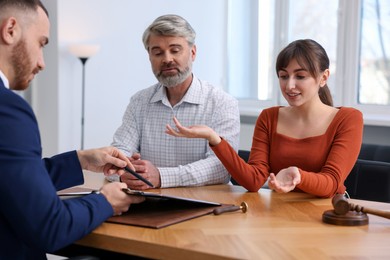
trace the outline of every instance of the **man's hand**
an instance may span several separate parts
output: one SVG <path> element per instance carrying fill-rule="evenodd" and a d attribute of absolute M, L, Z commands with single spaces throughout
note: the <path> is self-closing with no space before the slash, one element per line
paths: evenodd
<path fill-rule="evenodd" d="M 155 188 L 159 188 L 161 186 L 160 173 L 158 169 L 149 161 L 145 160 L 141 160 L 139 154 L 134 154 L 130 159 L 135 169 L 135 171 L 147 180 L 152 183 Z M 121 176 L 121 181 L 127 184 L 130 189 L 139 190 L 144 190 L 152 188 L 146 184 L 142 181 L 137 179 L 136 177 L 131 174 L 127 172 Z"/>
<path fill-rule="evenodd" d="M 125 173 L 124 167 L 126 166 L 134 170 L 135 169 L 128 158 L 121 152 L 117 148 L 113 147 L 103 147 L 103 148 L 84 150 L 77 151 L 78 156 L 82 169 L 88 170 L 96 172 L 104 172 L 105 175 L 109 175 L 116 174 L 121 175 Z"/>
<path fill-rule="evenodd" d="M 103 186 L 100 191 L 106 198 L 107 200 L 111 205 L 114 211 L 114 215 L 120 215 L 124 212 L 128 211 L 131 204 L 142 203 L 145 199 L 146 198 L 139 196 L 131 196 L 122 191 L 122 188 L 127 188 L 126 184 L 124 183 L 114 182 L 115 183 L 110 183 Z"/>

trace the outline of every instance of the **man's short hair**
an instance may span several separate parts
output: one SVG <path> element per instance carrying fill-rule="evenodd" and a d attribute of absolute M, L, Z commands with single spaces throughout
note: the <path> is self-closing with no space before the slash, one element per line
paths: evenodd
<path fill-rule="evenodd" d="M 4 10 L 6 10 L 9 8 L 13 8 L 24 11 L 35 11 L 40 7 L 43 9 L 47 16 L 48 16 L 48 11 L 40 0 L 0 0 L 0 15 L 2 15 Z"/>
<path fill-rule="evenodd" d="M 148 50 L 149 48 L 149 40 L 151 33 L 159 36 L 168 36 L 181 37 L 185 38 L 189 45 L 192 46 L 195 44 L 196 33 L 189 23 L 185 19 L 180 16 L 176 15 L 163 15 L 154 20 L 153 22 L 145 31 L 142 38 L 145 49 Z"/>

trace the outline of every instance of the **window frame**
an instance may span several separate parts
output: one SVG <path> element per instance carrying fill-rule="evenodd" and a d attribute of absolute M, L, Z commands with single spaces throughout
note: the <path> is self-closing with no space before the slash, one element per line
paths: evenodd
<path fill-rule="evenodd" d="M 349 0 L 339 0 L 338 8 L 337 49 L 337 54 L 335 82 L 337 86 L 334 91 L 334 102 L 335 106 L 346 106 L 353 107 L 360 110 L 363 114 L 364 122 L 365 125 L 385 126 L 390 126 L 390 105 L 370 105 L 358 103 L 359 75 L 360 54 L 361 14 L 362 0 L 351 1 Z M 289 1 L 281 0 L 275 0 L 275 16 L 280 19 L 275 19 L 274 28 L 274 50 L 273 57 L 276 57 L 281 49 L 288 44 L 287 34 L 288 30 Z M 240 114 L 244 116 L 258 116 L 262 109 L 272 106 L 287 105 L 280 92 L 277 77 L 273 77 L 273 89 L 271 99 L 265 101 L 261 100 L 239 99 Z M 261 1 L 249 1 L 253 8 L 257 8 L 261 5 Z"/>

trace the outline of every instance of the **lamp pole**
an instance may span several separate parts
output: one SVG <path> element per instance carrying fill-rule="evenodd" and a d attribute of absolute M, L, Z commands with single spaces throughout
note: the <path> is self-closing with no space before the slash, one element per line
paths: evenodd
<path fill-rule="evenodd" d="M 87 60 L 93 55 L 96 54 L 100 47 L 99 45 L 95 45 L 75 44 L 77 45 L 72 45 L 69 47 L 69 51 L 74 55 L 78 57 L 82 64 L 82 91 L 81 118 L 81 150 L 85 149 L 84 148 L 84 144 L 85 112 L 85 68 Z"/>
<path fill-rule="evenodd" d="M 81 60 L 82 64 L 82 102 L 81 121 L 81 150 L 85 149 L 84 148 L 84 136 L 85 118 L 85 65 L 88 58 L 82 57 L 78 58 Z"/>

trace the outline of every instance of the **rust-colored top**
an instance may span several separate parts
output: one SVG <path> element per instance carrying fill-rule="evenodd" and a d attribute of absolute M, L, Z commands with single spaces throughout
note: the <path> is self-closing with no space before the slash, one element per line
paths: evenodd
<path fill-rule="evenodd" d="M 290 137 L 276 133 L 279 107 L 272 107 L 262 111 L 256 123 L 250 155 L 248 163 L 241 159 L 228 143 L 223 139 L 221 143 L 212 147 L 212 149 L 235 180 L 249 191 L 258 191 L 266 181 L 271 172 L 276 174 L 282 169 L 291 166 L 295 166 L 299 168 L 301 175 L 301 182 L 295 189 L 321 197 L 330 197 L 337 193 L 343 193 L 345 189 L 344 182 L 354 165 L 358 156 L 362 142 L 363 126 L 362 113 L 354 108 L 341 107 L 323 135 L 316 136 L 300 139 Z"/>

